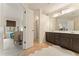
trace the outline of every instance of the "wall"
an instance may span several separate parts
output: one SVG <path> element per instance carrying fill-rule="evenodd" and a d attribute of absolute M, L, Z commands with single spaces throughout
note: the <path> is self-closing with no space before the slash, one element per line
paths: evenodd
<path fill-rule="evenodd" d="M 56 30 L 56 19 L 52 17 L 49 17 L 49 31 L 51 32 Z"/>
<path fill-rule="evenodd" d="M 73 18 L 74 22 L 74 29 L 75 31 L 79 31 L 79 17 L 78 16 Z"/>
<path fill-rule="evenodd" d="M 3 43 L 3 39 L 2 41 L 3 37 L 3 30 L 2 23 L 3 25 L 2 18 L 2 4 L 0 2 L 0 49 L 2 49 Z"/>
<path fill-rule="evenodd" d="M 37 11 L 35 11 L 35 16 L 38 16 L 39 18 L 38 20 L 35 19 L 35 21 L 37 21 L 37 24 L 35 23 L 35 36 L 36 38 L 39 38 L 34 41 L 37 41 L 38 40 L 40 43 L 45 42 L 45 32 L 49 32 L 49 31 L 52 32 L 52 31 L 55 31 L 55 28 L 56 27 L 55 24 L 57 24 L 55 23 L 56 22 L 56 19 L 52 18 L 53 17 L 47 16 L 47 15 L 43 14 L 41 10 L 37 10 Z M 35 18 L 36 18 L 36 17 Z"/>
<path fill-rule="evenodd" d="M 48 32 L 49 30 L 49 16 L 46 15 L 41 12 L 40 13 L 40 29 L 39 33 L 40 37 L 40 43 L 45 42 L 45 32 Z"/>
<path fill-rule="evenodd" d="M 40 19 L 40 10 L 35 10 L 34 13 L 34 22 L 35 20 L 34 25 L 35 30 L 34 35 L 35 38 L 34 39 L 35 42 L 39 42 L 39 31 Z M 38 17 L 38 18 L 37 19 L 37 17 Z"/>
<path fill-rule="evenodd" d="M 2 14 L 2 21 L 3 19 L 2 24 L 3 22 L 2 26 L 5 26 L 6 24 L 6 20 L 15 20 L 16 22 L 16 26 L 20 26 L 20 28 L 22 23 L 24 10 L 23 7 L 22 8 L 21 4 L 15 4 L 17 3 L 13 4 L 4 3 L 3 5 L 2 3 L 2 12 L 1 10 Z"/>
<path fill-rule="evenodd" d="M 0 25 L 1 27 L 3 22 L 2 21 L 2 13 L 3 9 L 2 8 L 3 6 L 0 2 Z"/>

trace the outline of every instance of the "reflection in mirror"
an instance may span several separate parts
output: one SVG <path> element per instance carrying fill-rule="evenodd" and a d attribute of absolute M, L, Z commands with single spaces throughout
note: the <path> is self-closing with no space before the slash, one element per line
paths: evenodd
<path fill-rule="evenodd" d="M 63 31 L 61 30 L 66 31 L 79 31 L 79 10 L 75 10 L 75 11 L 69 13 L 63 14 L 65 15 L 61 15 L 57 17 L 56 16 L 56 21 L 57 25 L 56 23 L 57 28 L 56 26 L 57 30 Z"/>

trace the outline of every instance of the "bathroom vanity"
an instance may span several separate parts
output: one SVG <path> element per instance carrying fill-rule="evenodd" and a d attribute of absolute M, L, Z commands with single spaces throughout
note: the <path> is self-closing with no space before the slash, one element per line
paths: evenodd
<path fill-rule="evenodd" d="M 56 45 L 58 45 L 65 48 L 72 50 L 79 53 L 79 34 L 74 32 L 73 33 L 71 32 L 46 32 L 46 41 Z"/>

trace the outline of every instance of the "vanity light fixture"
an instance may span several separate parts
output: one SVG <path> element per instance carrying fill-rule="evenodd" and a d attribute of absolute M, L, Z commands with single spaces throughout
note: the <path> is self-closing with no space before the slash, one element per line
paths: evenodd
<path fill-rule="evenodd" d="M 56 17 L 60 15 L 60 13 L 57 13 L 52 16 L 55 17 Z"/>
<path fill-rule="evenodd" d="M 53 17 L 57 17 L 64 14 L 74 11 L 76 9 L 70 8 L 66 9 L 63 9 L 65 10 L 59 11 L 59 12 L 54 14 Z"/>
<path fill-rule="evenodd" d="M 64 14 L 74 11 L 76 9 L 71 8 L 67 8 L 69 9 L 62 10 L 62 14 Z"/>

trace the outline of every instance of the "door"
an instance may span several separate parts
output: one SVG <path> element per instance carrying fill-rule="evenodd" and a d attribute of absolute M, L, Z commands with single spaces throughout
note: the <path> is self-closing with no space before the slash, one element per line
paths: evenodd
<path fill-rule="evenodd" d="M 23 23 L 24 24 L 23 28 L 24 26 L 23 37 L 23 49 L 25 49 L 29 48 L 33 46 L 34 34 L 34 20 L 33 11 L 32 11 L 29 9 L 26 10 L 25 19 Z"/>

